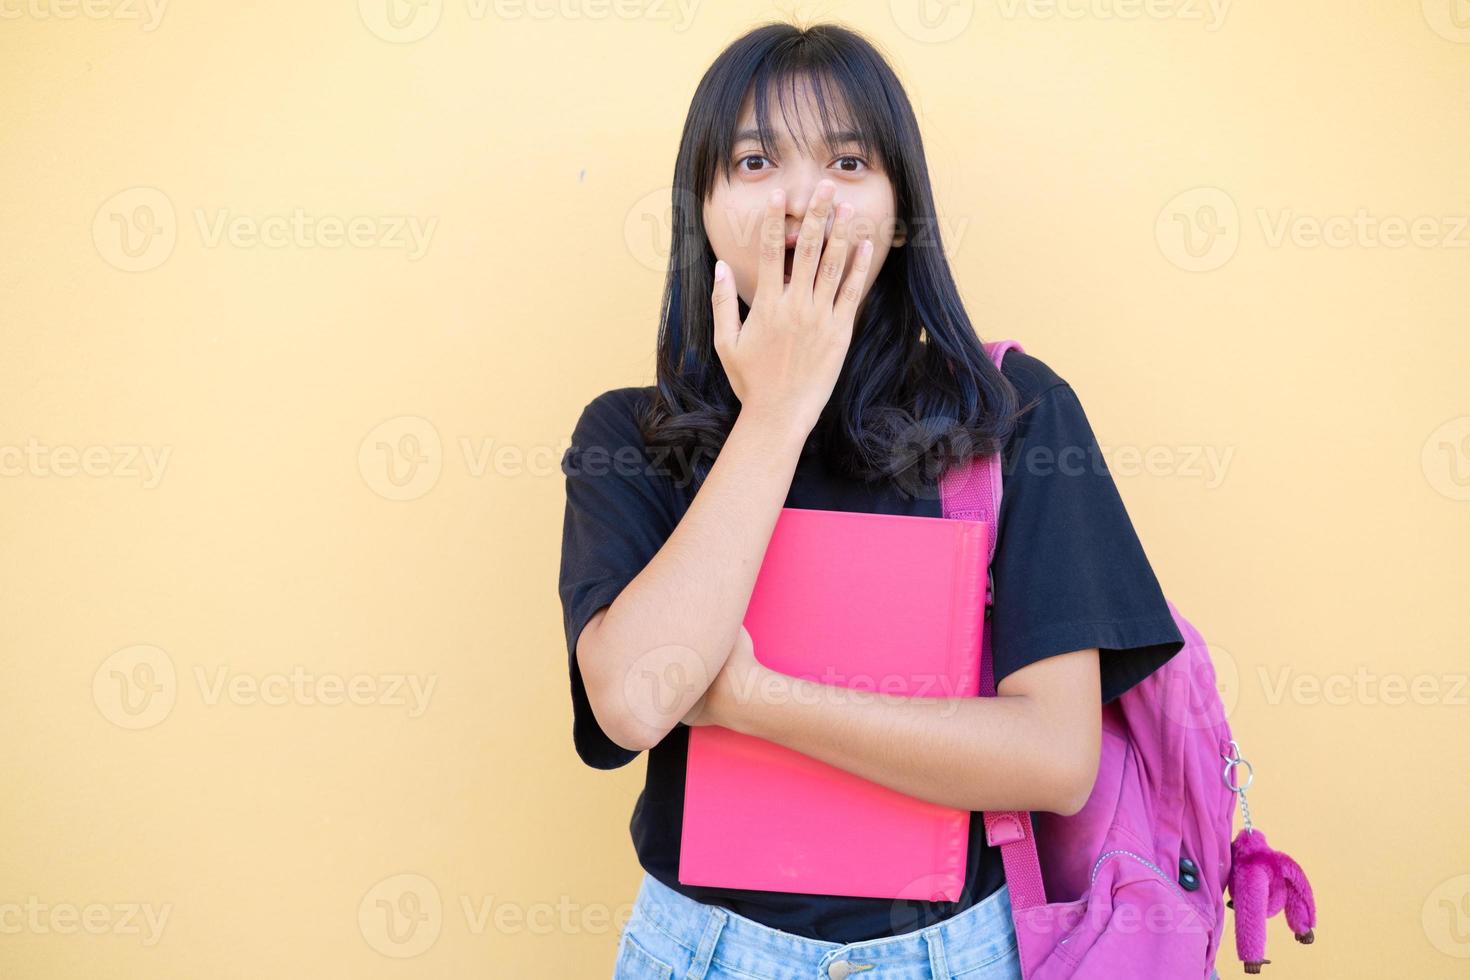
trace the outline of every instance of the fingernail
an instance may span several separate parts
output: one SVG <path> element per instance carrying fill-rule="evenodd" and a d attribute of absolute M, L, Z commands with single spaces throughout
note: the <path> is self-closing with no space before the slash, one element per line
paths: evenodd
<path fill-rule="evenodd" d="M 727 274 L 727 267 L 723 260 L 717 260 L 715 267 L 715 271 L 714 275 L 716 281 L 723 281 Z"/>

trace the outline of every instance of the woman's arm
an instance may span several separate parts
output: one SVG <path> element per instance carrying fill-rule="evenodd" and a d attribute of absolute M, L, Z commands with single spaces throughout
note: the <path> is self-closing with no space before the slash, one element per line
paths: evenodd
<path fill-rule="evenodd" d="M 787 208 L 779 188 L 767 201 L 761 232 L 758 277 L 745 322 L 740 321 L 735 272 L 722 260 L 717 262 L 711 300 L 715 348 L 741 407 L 737 420 L 690 507 L 656 555 L 606 609 L 582 629 L 576 653 L 594 715 L 608 737 L 627 749 L 651 749 L 680 721 L 716 678 L 735 643 L 774 527 L 788 493 L 801 450 L 831 395 L 849 348 L 856 311 L 864 291 L 873 251 L 859 247 L 849 272 L 843 276 L 851 229 L 851 209 L 839 215 L 830 237 L 823 242 L 835 184 L 826 180 L 802 219 L 789 286 L 783 284 Z"/>
<path fill-rule="evenodd" d="M 797 678 L 763 667 L 745 645 L 735 652 L 710 693 L 698 723 L 720 725 L 772 741 L 911 796 L 968 810 L 1040 810 L 1069 815 L 1080 810 L 1092 792 L 1100 756 L 1101 712 L 1098 648 L 1045 657 L 1004 677 L 994 697 L 916 697 L 863 691 Z"/>
<path fill-rule="evenodd" d="M 850 345 L 857 308 L 865 290 L 873 250 L 860 247 L 845 277 L 852 211 L 839 212 L 830 237 L 824 236 L 836 184 L 825 179 L 802 219 L 789 286 L 783 283 L 787 208 L 779 188 L 767 200 L 761 232 L 757 281 L 744 324 L 740 319 L 735 272 L 723 260 L 717 261 L 711 300 L 715 348 L 741 407 L 737 420 L 690 507 L 656 555 L 579 638 L 577 655 L 591 707 L 605 733 L 626 749 L 651 749 L 680 721 L 716 678 L 735 643 L 774 527 L 788 493 L 802 447 L 830 398 Z"/>
<path fill-rule="evenodd" d="M 774 527 L 789 490 L 801 449 L 810 429 L 796 419 L 774 413 L 759 413 L 743 409 L 692 503 L 659 551 L 611 604 L 595 612 L 579 635 L 576 654 L 594 716 L 608 737 L 626 749 L 644 750 L 653 747 L 676 725 L 719 673 L 735 641 Z"/>

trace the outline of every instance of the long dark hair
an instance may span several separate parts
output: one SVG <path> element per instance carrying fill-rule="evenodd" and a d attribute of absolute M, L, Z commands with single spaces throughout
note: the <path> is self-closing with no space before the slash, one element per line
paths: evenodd
<path fill-rule="evenodd" d="M 767 95 L 803 78 L 811 83 L 823 124 L 830 135 L 829 92 L 836 90 L 846 104 L 864 156 L 878 159 L 894 186 L 898 227 L 908 235 L 904 245 L 891 249 L 861 309 L 841 375 L 803 451 L 820 453 L 834 473 L 866 480 L 891 478 L 906 495 L 936 494 L 938 479 L 952 466 L 999 451 L 1020 416 L 1017 391 L 988 358 L 961 302 L 943 251 L 920 134 L 910 103 L 896 75 L 868 39 L 830 23 L 806 28 L 772 22 L 754 29 L 724 50 L 706 72 L 691 101 L 677 157 L 672 190 L 673 234 L 658 337 L 656 392 L 639 421 L 646 444 L 679 461 L 674 474 L 682 481 L 702 481 L 733 425 L 740 406 L 713 345 L 712 291 L 714 255 L 703 226 L 702 207 L 720 171 L 729 180 L 735 122 L 746 95 L 751 91 L 763 148 L 775 146 Z M 739 300 L 742 321 L 749 308 Z"/>

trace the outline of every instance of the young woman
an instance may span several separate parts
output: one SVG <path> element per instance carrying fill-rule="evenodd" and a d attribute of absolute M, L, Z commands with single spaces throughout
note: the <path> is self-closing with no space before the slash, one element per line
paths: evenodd
<path fill-rule="evenodd" d="M 1101 706 L 1143 679 L 1184 645 L 1073 389 L 1038 357 L 1011 350 L 997 372 L 967 316 L 945 259 L 918 126 L 902 85 L 871 43 L 841 27 L 767 24 L 738 39 L 713 62 L 692 99 L 674 172 L 672 245 L 653 387 L 613 387 L 585 406 L 564 459 L 567 497 L 559 587 L 567 635 L 576 751 L 588 766 L 612 770 L 648 751 L 646 780 L 629 825 L 644 877 L 618 947 L 615 977 L 775 980 L 846 977 L 1010 979 L 1021 976 L 1002 863 L 983 835 L 982 809 L 1076 812 L 1090 795 L 1099 753 Z M 820 697 L 749 697 L 769 683 L 804 683 L 761 667 L 741 619 L 782 506 L 941 517 L 938 477 L 972 455 L 1003 453 L 992 622 L 996 698 L 846 699 L 836 686 Z M 677 881 L 688 729 L 710 723 L 758 735 L 914 796 L 973 811 L 965 886 L 959 902 L 920 902 L 690 886 Z"/>

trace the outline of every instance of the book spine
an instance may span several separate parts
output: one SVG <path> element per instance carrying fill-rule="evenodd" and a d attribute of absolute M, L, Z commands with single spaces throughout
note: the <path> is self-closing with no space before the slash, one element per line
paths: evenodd
<path fill-rule="evenodd" d="M 980 694 L 980 675 L 989 547 L 989 525 L 983 522 L 966 522 L 961 548 L 957 549 L 961 566 L 954 578 L 956 592 L 951 601 L 951 621 L 953 625 L 948 662 L 955 693 L 959 696 L 972 697 Z"/>
<path fill-rule="evenodd" d="M 948 662 L 950 678 L 956 696 L 975 697 L 979 695 L 986 587 L 988 569 L 990 528 L 987 522 L 973 521 L 966 524 L 958 556 L 961 566 L 954 578 L 956 591 L 951 603 L 951 622 L 955 624 L 951 639 Z M 942 823 L 939 869 L 934 900 L 958 901 L 963 890 L 971 815 L 970 810 L 954 809 L 952 815 Z"/>

